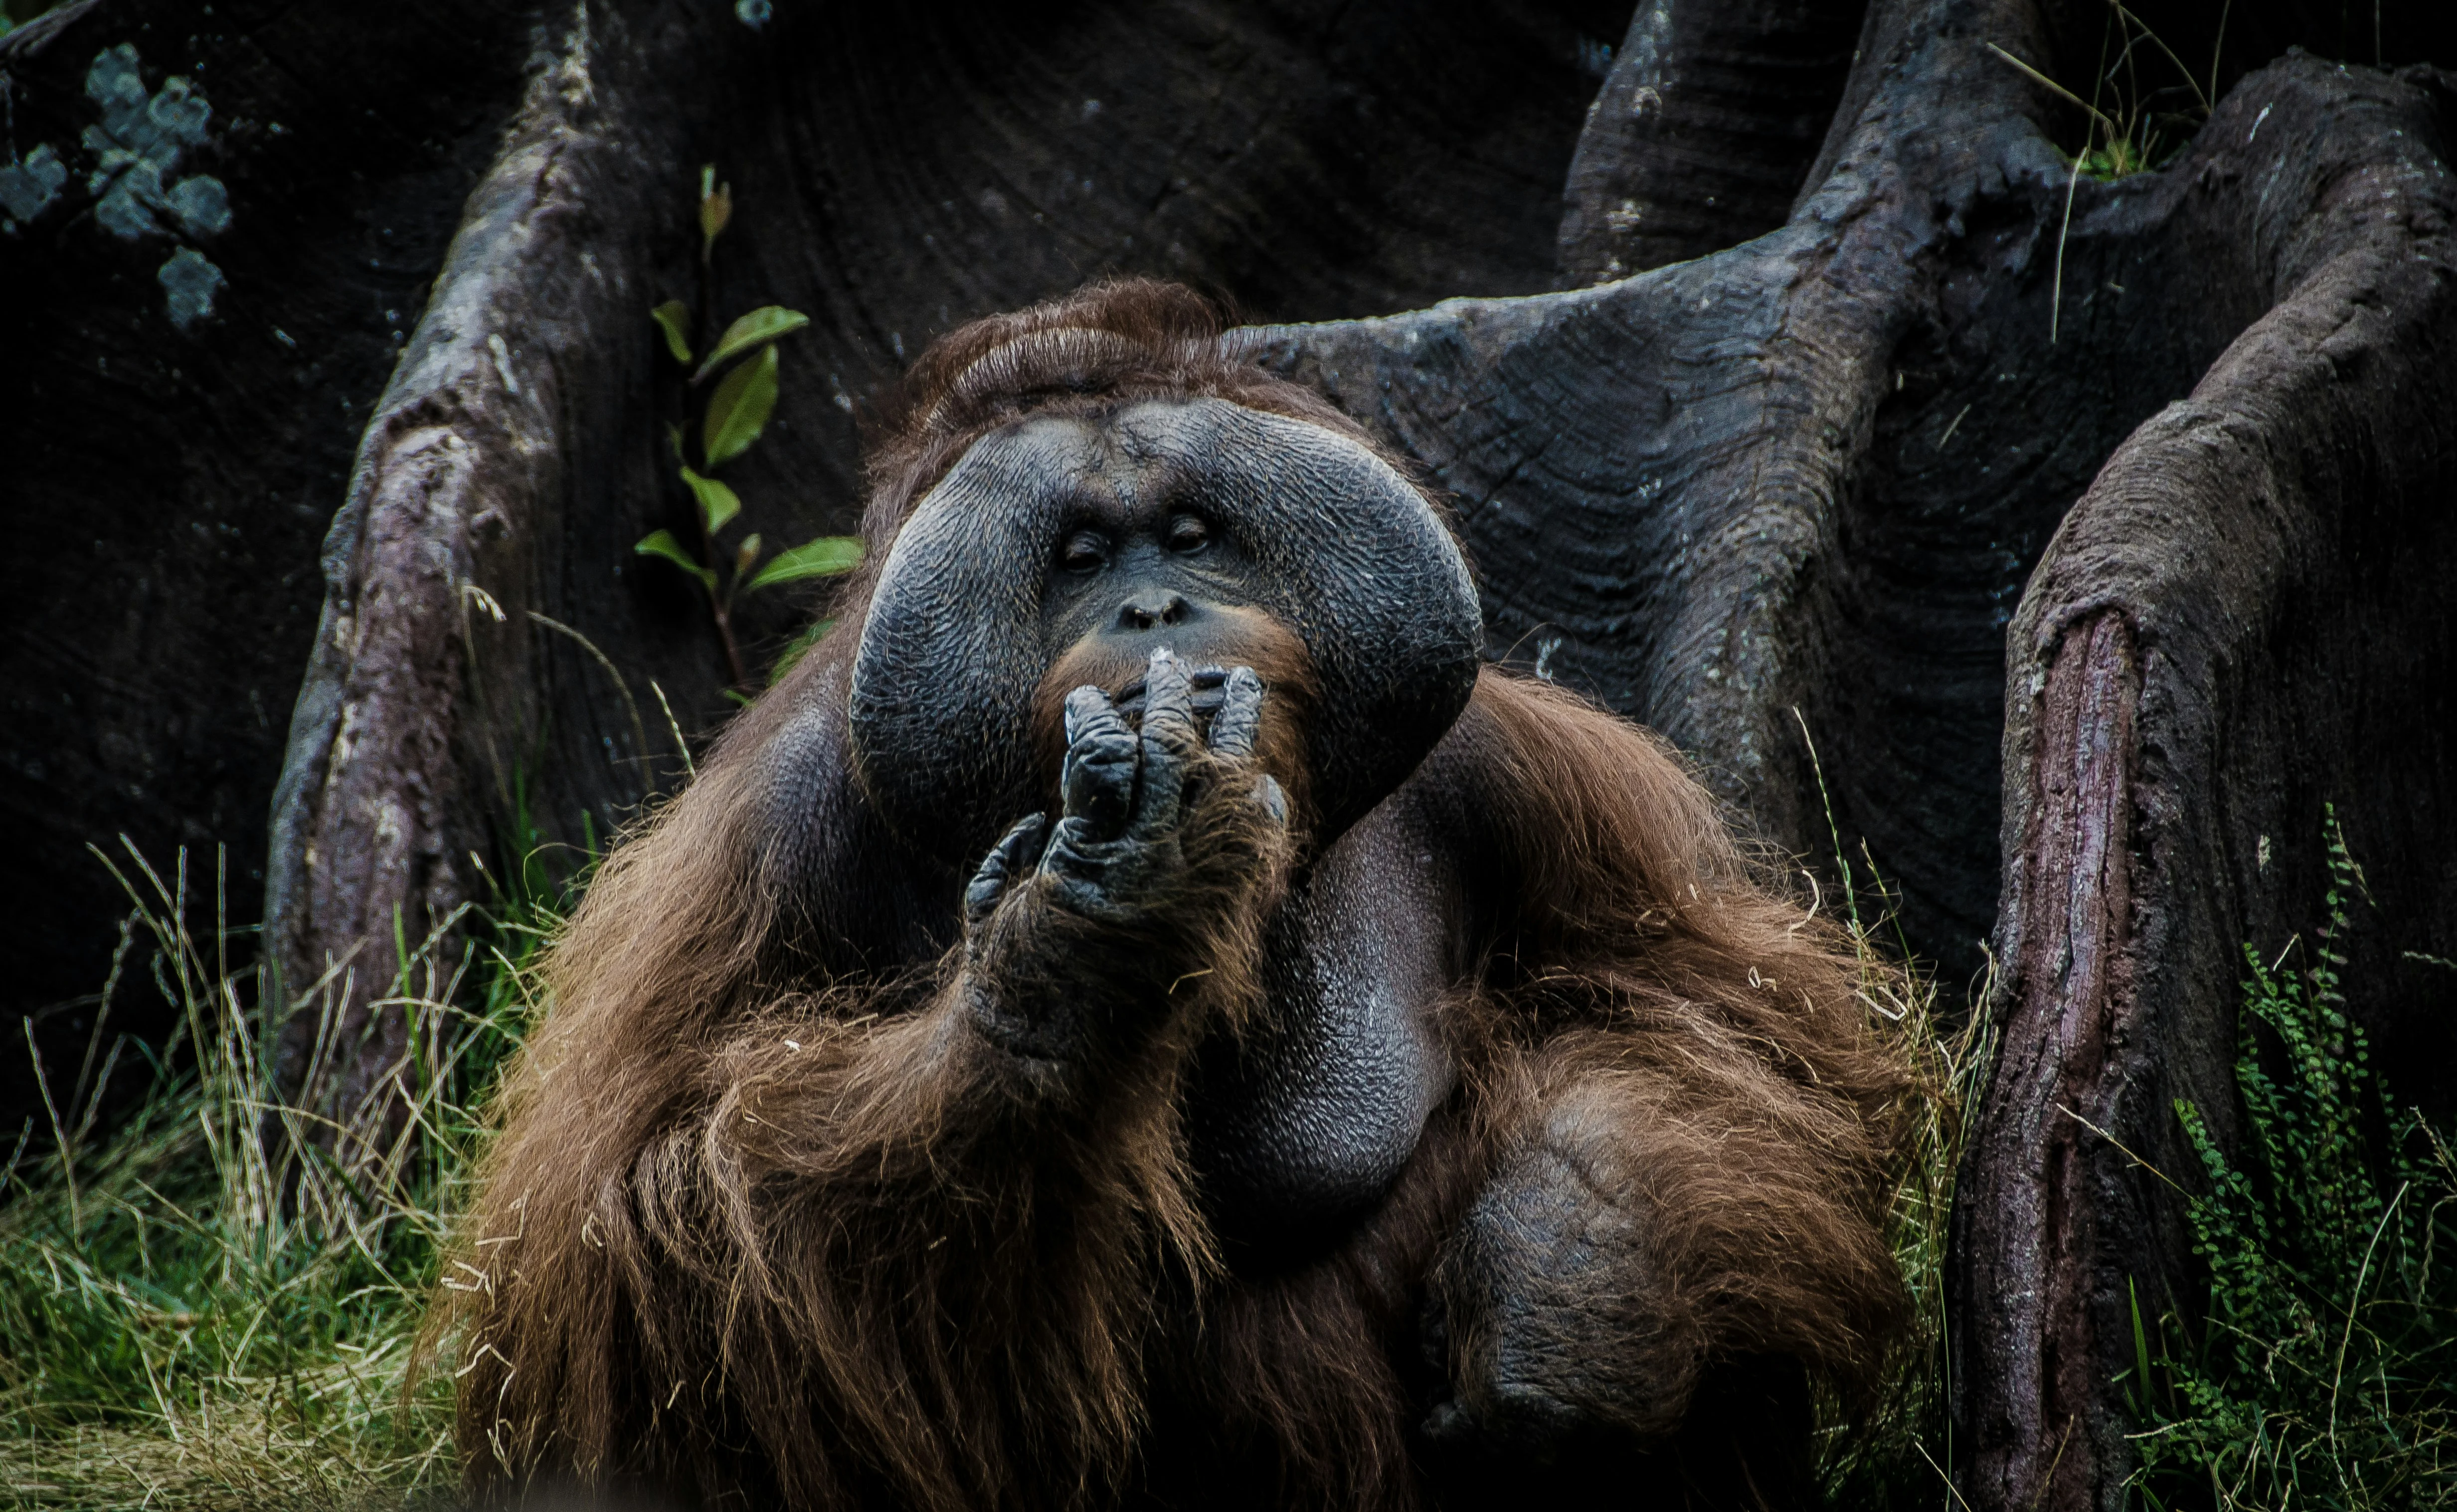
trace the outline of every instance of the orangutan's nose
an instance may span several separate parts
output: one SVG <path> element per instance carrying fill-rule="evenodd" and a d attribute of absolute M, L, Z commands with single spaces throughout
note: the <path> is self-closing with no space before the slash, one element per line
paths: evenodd
<path fill-rule="evenodd" d="M 1196 616 L 1195 607 L 1181 594 L 1173 591 L 1148 591 L 1135 594 L 1120 606 L 1115 622 L 1115 629 L 1129 632 L 1146 632 L 1186 624 Z"/>

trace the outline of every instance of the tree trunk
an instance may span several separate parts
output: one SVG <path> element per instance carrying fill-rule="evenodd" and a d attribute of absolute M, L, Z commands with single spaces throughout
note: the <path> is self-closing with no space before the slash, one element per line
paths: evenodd
<path fill-rule="evenodd" d="M 2130 1282 L 2152 1310 L 2194 1285 L 2180 1199 L 2128 1151 L 2188 1182 L 2198 1172 L 2171 1106 L 2189 1098 L 2228 1136 L 2241 942 L 2276 949 L 2318 906 L 2323 802 L 2336 800 L 2385 911 L 2349 980 L 2400 1088 L 2448 1108 L 2457 1038 L 2407 950 L 2457 939 L 2447 857 L 2457 835 L 2457 598 L 2444 586 L 2457 567 L 2457 369 L 2448 76 L 2423 68 L 2393 74 L 2289 56 L 2242 79 L 2172 166 L 2110 184 L 2074 177 L 2028 118 L 2043 102 L 1984 43 L 2038 57 L 2054 50 L 2022 7 L 1877 6 L 1826 161 L 1787 225 L 1742 247 L 1572 295 L 1452 303 L 1418 315 L 1277 332 L 1276 357 L 1405 444 L 1456 497 L 1484 584 L 1492 652 L 1528 657 L 1673 735 L 1791 849 L 1826 853 L 1827 818 L 1895 884 L 1911 944 L 1958 976 L 1992 924 L 2002 1055 L 1966 1162 L 1950 1272 L 1963 1491 L 1980 1508 L 2119 1506 L 2131 1458 L 2115 1377 L 2131 1362 Z M 1685 163 L 1616 172 L 1679 180 Z"/>
<path fill-rule="evenodd" d="M 2378 902 L 2347 971 L 2392 1088 L 2449 1111 L 2457 1026 L 2442 1010 L 2447 987 L 2402 953 L 2457 940 L 2449 844 L 2457 836 L 2457 534 L 2451 433 L 2457 426 L 2457 192 L 2447 166 L 2451 76 L 2417 71 L 2394 77 L 2296 59 L 2248 78 L 2201 133 L 2208 149 L 2146 224 L 2112 231 L 2110 252 L 2157 237 L 2186 249 L 2193 278 L 2242 308 L 2265 306 L 2193 387 L 2128 437 L 2057 529 L 2008 631 L 2004 891 L 1998 931 L 2003 1051 L 1969 1157 L 1956 1231 L 1963 1366 L 1976 1484 L 2004 1502 L 2048 1485 L 2047 1506 L 2116 1505 L 2125 1430 L 2110 1379 L 2131 1337 L 2128 1281 L 2154 1306 L 2186 1280 L 2182 1204 L 2135 1155 L 2176 1176 L 2199 1171 L 2171 1107 L 2184 1098 L 2233 1133 L 2235 1018 L 2247 941 L 2270 955 L 2321 919 L 2323 805 L 2334 802 Z"/>
<path fill-rule="evenodd" d="M 2004 1047 L 1967 1155 L 1951 1266 L 1960 1487 L 1983 1510 L 2116 1507 L 2130 1462 L 2114 1378 L 2130 1360 L 2129 1288 L 2153 1309 L 2195 1287 L 2178 1197 L 2134 1157 L 2190 1183 L 2171 1100 L 2193 1099 L 2227 1135 L 2240 946 L 2275 950 L 2318 904 L 2323 804 L 2334 801 L 2380 904 L 2347 978 L 2397 1087 L 2450 1110 L 2457 1035 L 2404 950 L 2457 956 L 2457 372 L 2448 76 L 2282 55 L 2293 41 L 2375 61 L 2457 55 L 2447 17 L 2419 3 L 2355 19 L 2317 1 L 2134 7 L 2218 100 L 2171 162 L 2104 183 L 2069 165 L 2088 120 L 2002 55 L 2087 89 L 2113 21 L 2080 0 L 1646 0 L 1634 17 L 1570 4 L 941 8 L 785 8 L 763 29 L 676 0 L 565 12 L 370 425 L 327 547 L 324 616 L 295 715 L 269 860 L 270 949 L 294 987 L 346 961 L 364 1048 L 320 1096 L 379 1107 L 399 1029 L 367 1008 L 413 941 L 490 887 L 474 854 L 609 833 L 678 773 L 659 696 L 693 734 L 723 716 L 724 660 L 693 590 L 630 543 L 690 515 L 660 437 L 683 398 L 645 311 L 695 283 L 697 170 L 713 161 L 738 207 L 709 277 L 721 314 L 776 301 L 814 317 L 789 343 L 775 436 L 727 475 L 772 540 L 844 528 L 857 509 L 856 409 L 936 331 L 1115 270 L 1185 278 L 1236 300 L 1266 327 L 1263 349 L 1407 450 L 1451 493 L 1482 581 L 1490 648 L 1665 731 L 1773 841 L 1813 859 L 1830 907 L 1886 879 L 1910 945 L 1998 1022 Z M 802 606 L 773 604 L 745 632 L 771 652 Z"/>

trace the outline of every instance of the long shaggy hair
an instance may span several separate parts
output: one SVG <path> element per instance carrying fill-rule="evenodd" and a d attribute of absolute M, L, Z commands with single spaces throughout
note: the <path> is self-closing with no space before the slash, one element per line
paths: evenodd
<path fill-rule="evenodd" d="M 1225 1265 L 1191 1185 L 1183 1116 L 1185 1067 L 1204 1031 L 1260 1010 L 1263 924 L 1292 862 L 1290 849 L 1217 794 L 1188 818 L 1219 858 L 1173 905 L 1203 927 L 1147 944 L 1149 980 L 1074 984 L 1091 1012 L 1157 995 L 1182 1006 L 1060 1095 L 1026 1102 L 940 1008 L 961 963 L 952 910 L 962 880 L 906 858 L 875 831 L 840 758 L 814 778 L 774 753 L 840 736 L 851 657 L 876 572 L 904 517 L 976 438 L 1030 411 L 1097 410 L 1154 395 L 1211 395 L 1364 438 L 1318 396 L 1244 363 L 1203 301 L 1168 285 L 1123 282 L 962 328 L 925 354 L 873 447 L 868 566 L 844 591 L 838 630 L 724 735 L 692 786 L 609 858 L 548 959 L 551 1009 L 507 1077 L 480 1194 L 438 1315 L 460 1350 L 459 1430 L 471 1494 L 486 1503 L 578 1485 L 714 1504 L 1079 1507 L 1142 1492 L 1165 1501 L 1407 1507 L 1431 1500 L 1409 1440 L 1433 1393 L 1417 1337 L 1429 1305 L 1467 1318 L 1475 1258 L 1451 1239 L 1479 1190 L 1538 1144 L 1571 1145 L 1647 1224 L 1635 1273 L 1598 1283 L 1594 1325 L 1652 1339 L 1624 1392 L 1633 1433 L 1672 1432 L 1703 1371 L 1726 1357 L 1790 1357 L 1848 1392 L 1872 1381 L 1904 1303 L 1876 1219 L 1911 1079 L 1856 997 L 1866 963 L 1840 932 L 1755 878 L 1711 800 L 1654 737 L 1554 688 L 1487 670 L 1458 725 L 1413 783 L 1458 783 L 1512 905 L 1474 941 L 1435 1025 L 1460 1078 L 1390 1196 L 1326 1257 L 1252 1276 Z M 1456 1365 L 1493 1347 L 1469 1322 L 1449 1342 Z"/>

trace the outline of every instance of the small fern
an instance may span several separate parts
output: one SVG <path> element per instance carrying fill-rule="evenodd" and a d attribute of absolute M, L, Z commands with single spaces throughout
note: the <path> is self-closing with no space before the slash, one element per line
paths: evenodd
<path fill-rule="evenodd" d="M 2349 902 L 2362 884 L 2333 811 L 2327 821 L 2327 921 L 2300 972 L 2263 962 L 2249 946 L 2236 1073 L 2245 1116 L 2239 1158 L 2223 1153 L 2199 1107 L 2179 1100 L 2176 1108 L 2211 1189 L 2190 1206 L 2196 1251 L 2210 1270 L 2209 1308 L 2202 1327 L 2163 1318 L 2157 1360 L 2136 1308 L 2137 1364 L 2130 1375 L 2140 1464 L 2133 1484 L 2149 1507 L 2371 1509 L 2457 1507 L 2457 1166 L 2447 1140 L 2413 1110 L 2394 1111 L 2341 989 Z M 2277 1047 L 2263 1054 L 2262 1025 Z"/>

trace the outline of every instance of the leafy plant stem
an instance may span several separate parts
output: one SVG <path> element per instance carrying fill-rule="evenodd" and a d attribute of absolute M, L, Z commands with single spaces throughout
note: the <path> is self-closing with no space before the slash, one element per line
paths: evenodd
<path fill-rule="evenodd" d="M 2457 1505 L 2457 1167 L 2447 1138 L 2413 1108 L 2397 1109 L 2377 1073 L 2343 984 L 2360 874 L 2333 811 L 2325 820 L 2325 923 L 2301 948 L 2307 963 L 2290 970 L 2297 943 L 2272 955 L 2246 942 L 2234 1090 L 2242 1108 L 2232 1150 L 2191 1099 L 2172 1105 L 2209 1185 L 2187 1202 L 2195 1253 L 2209 1269 L 2206 1306 L 2172 1311 L 2158 1321 L 2142 1389 L 2133 1396 L 2139 1466 L 2130 1483 L 2153 1509 L 2207 1505 L 2220 1512 L 2292 1507 L 2319 1512 L 2374 1512 Z"/>
<path fill-rule="evenodd" d="M 729 575 L 721 591 L 711 590 L 712 617 L 722 646 L 730 675 L 729 686 L 738 690 L 748 686 L 749 679 L 733 626 L 732 611 L 734 593 L 740 583 L 740 572 Z M 703 560 L 712 564 L 720 559 L 720 551 L 714 533 L 708 527 L 705 513 L 698 513 Z"/>
<path fill-rule="evenodd" d="M 683 384 L 686 397 L 705 380 L 725 373 L 707 398 L 700 422 L 672 424 L 668 432 L 679 477 L 691 493 L 698 532 L 698 550 L 692 553 L 667 528 L 653 530 L 634 544 L 635 554 L 666 560 L 696 582 L 707 601 L 729 672 L 724 694 L 737 703 L 748 703 L 753 687 L 733 612 L 741 595 L 852 570 L 861 559 L 861 542 L 853 537 L 821 537 L 776 551 L 762 565 L 763 536 L 752 530 L 729 552 L 719 538 L 744 512 L 733 487 L 711 476 L 760 440 L 778 400 L 778 342 L 811 323 L 802 312 L 763 304 L 740 316 L 712 342 L 712 248 L 733 213 L 730 186 L 717 184 L 713 164 L 703 168 L 696 212 L 703 251 L 694 273 L 695 301 L 670 300 L 650 310 L 669 355 L 690 374 Z M 832 623 L 823 620 L 794 646 L 797 653 Z"/>

